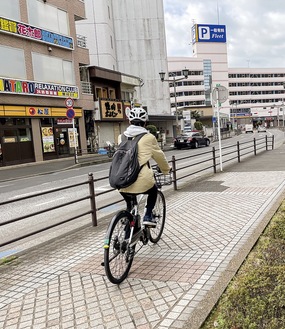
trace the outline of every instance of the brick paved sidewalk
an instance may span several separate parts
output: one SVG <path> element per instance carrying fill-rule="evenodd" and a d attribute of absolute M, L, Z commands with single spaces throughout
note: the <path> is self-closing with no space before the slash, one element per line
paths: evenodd
<path fill-rule="evenodd" d="M 119 286 L 109 283 L 100 264 L 103 259 L 103 243 L 107 222 L 100 222 L 98 227 L 87 227 L 29 252 L 21 256 L 13 262 L 0 268 L 0 327 L 6 329 L 82 328 L 111 329 L 117 328 L 130 329 L 146 329 L 185 328 L 198 329 L 254 244 L 260 234 L 283 199 L 285 190 L 285 170 L 266 165 L 268 157 L 277 156 L 280 161 L 280 151 L 274 150 L 251 160 L 244 166 L 245 172 L 238 166 L 167 195 L 167 222 L 162 240 L 156 245 L 148 245 L 141 250 L 135 259 L 128 279 Z M 253 170 L 254 160 L 264 166 L 263 171 Z"/>

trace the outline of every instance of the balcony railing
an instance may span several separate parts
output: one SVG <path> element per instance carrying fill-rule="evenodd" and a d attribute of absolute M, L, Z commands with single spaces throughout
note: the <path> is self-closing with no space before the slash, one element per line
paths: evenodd
<path fill-rule="evenodd" d="M 92 94 L 92 92 L 91 83 L 86 81 L 81 81 L 81 90 L 83 94 Z"/>
<path fill-rule="evenodd" d="M 77 33 L 77 46 L 83 48 L 87 48 L 86 38 L 85 36 L 79 35 Z"/>

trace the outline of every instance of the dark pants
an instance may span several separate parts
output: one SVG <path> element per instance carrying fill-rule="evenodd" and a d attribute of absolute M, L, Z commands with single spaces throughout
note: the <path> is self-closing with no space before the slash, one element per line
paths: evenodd
<path fill-rule="evenodd" d="M 146 194 L 148 195 L 147 199 L 146 210 L 146 214 L 150 216 L 155 205 L 157 197 L 157 187 L 155 184 L 152 188 L 141 194 Z M 135 194 L 120 192 L 126 202 L 127 206 L 127 208 L 130 212 L 131 208 L 131 196 L 137 194 Z"/>

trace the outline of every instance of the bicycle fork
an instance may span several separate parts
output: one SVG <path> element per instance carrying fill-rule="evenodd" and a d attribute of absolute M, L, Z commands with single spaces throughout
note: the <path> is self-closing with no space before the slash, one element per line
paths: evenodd
<path fill-rule="evenodd" d="M 137 243 L 137 242 L 140 238 L 142 234 L 141 228 L 140 217 L 138 213 L 138 206 L 139 205 L 135 204 L 132 211 L 132 219 L 129 224 L 130 224 L 130 237 L 129 235 L 130 247 L 131 247 Z M 134 233 L 135 229 L 136 224 L 137 225 L 138 231 L 135 235 Z M 135 237 L 134 239 L 132 238 Z M 136 235 L 138 236 L 135 236 Z"/>

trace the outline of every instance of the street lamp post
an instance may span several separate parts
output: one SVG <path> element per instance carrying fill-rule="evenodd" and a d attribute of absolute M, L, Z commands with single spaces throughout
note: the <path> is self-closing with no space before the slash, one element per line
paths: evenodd
<path fill-rule="evenodd" d="M 237 109 L 237 105 L 236 103 L 232 103 L 231 113 L 232 115 L 232 128 L 234 132 L 235 124 L 235 120 L 236 112 L 234 112 L 234 104 Z"/>
<path fill-rule="evenodd" d="M 282 119 L 283 117 L 283 131 L 284 129 L 284 98 L 282 98 L 282 109 L 283 113 L 281 114 L 283 114 Z M 282 83 L 284 90 L 285 88 L 285 82 L 283 82 L 283 85 Z"/>
<path fill-rule="evenodd" d="M 185 68 L 185 69 L 182 70 L 182 73 L 184 77 L 180 78 L 176 78 L 176 76 L 173 76 L 172 79 L 165 79 L 165 75 L 166 73 L 162 71 L 163 72 L 159 72 L 159 75 L 162 82 L 171 82 L 173 83 L 174 91 L 175 106 L 176 122 L 176 135 L 178 135 L 179 129 L 178 113 L 177 104 L 176 86 L 176 84 L 177 82 L 188 78 L 189 72 L 189 70 Z"/>
<path fill-rule="evenodd" d="M 280 107 L 280 111 L 282 111 L 282 125 L 284 129 L 284 105 L 282 102 L 282 107 Z"/>

